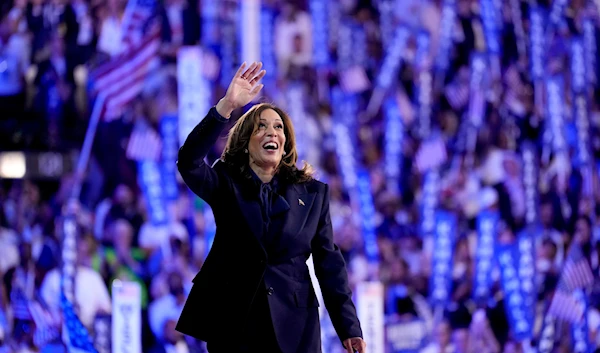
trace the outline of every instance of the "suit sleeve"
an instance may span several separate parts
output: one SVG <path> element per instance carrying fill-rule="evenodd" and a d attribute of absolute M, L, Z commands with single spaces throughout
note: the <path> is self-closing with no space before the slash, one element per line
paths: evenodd
<path fill-rule="evenodd" d="M 329 208 L 329 186 L 325 185 L 325 190 L 322 211 L 320 215 L 317 232 L 311 243 L 316 276 L 319 282 L 323 296 L 325 304 L 337 333 L 339 337 L 342 341 L 348 338 L 357 337 L 362 337 L 362 331 L 357 316 L 355 307 L 352 301 L 352 293 L 349 286 L 347 272 L 344 259 L 338 247 L 333 243 L 333 232 Z"/>
<path fill-rule="evenodd" d="M 219 137 L 229 120 L 219 115 L 214 106 L 206 116 L 192 131 L 188 136 L 179 151 L 177 163 L 178 169 L 183 179 L 190 189 L 210 205 L 213 201 L 217 190 L 219 189 L 221 182 L 218 174 L 213 168 L 206 164 L 204 160 L 209 151 Z"/>

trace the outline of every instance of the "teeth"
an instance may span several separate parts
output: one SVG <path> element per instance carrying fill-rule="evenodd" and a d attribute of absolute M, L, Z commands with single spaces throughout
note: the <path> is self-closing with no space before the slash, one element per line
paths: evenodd
<path fill-rule="evenodd" d="M 277 144 L 275 143 L 269 142 L 271 143 L 268 143 L 264 145 L 263 144 L 263 148 L 272 148 L 276 149 L 277 148 Z"/>

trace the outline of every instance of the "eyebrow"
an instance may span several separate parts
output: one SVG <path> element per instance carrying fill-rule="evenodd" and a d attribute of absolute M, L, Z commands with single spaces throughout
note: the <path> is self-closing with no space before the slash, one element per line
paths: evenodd
<path fill-rule="evenodd" d="M 282 119 L 278 118 L 273 121 L 278 122 L 279 122 L 283 123 Z M 267 119 L 261 118 L 259 118 L 259 121 L 267 121 Z"/>

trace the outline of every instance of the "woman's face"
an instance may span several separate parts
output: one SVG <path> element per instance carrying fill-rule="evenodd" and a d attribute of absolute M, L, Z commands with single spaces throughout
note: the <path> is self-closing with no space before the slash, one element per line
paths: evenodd
<path fill-rule="evenodd" d="M 261 168 L 277 167 L 281 161 L 284 154 L 284 148 L 286 140 L 283 121 L 276 111 L 268 109 L 261 113 L 257 127 L 250 139 L 248 148 L 249 152 L 249 161 L 251 166 L 254 164 Z"/>

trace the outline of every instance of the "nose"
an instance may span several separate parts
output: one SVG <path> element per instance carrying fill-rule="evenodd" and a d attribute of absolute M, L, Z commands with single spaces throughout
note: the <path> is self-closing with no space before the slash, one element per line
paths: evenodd
<path fill-rule="evenodd" d="M 274 127 L 272 126 L 268 126 L 266 132 L 267 136 L 274 136 L 276 131 Z"/>

